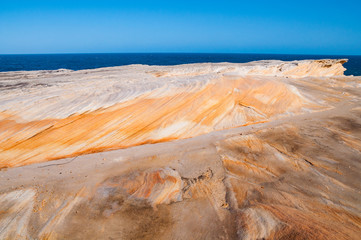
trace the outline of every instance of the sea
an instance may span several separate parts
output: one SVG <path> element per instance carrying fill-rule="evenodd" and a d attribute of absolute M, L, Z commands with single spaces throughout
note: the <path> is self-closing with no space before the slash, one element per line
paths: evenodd
<path fill-rule="evenodd" d="M 17 71 L 42 70 L 48 70 L 67 69 L 74 70 L 91 69 L 103 67 L 120 66 L 134 64 L 159 65 L 174 65 L 192 63 L 201 63 L 210 62 L 214 63 L 221 62 L 242 63 L 260 60 L 281 60 L 286 61 L 310 59 L 334 59 L 345 58 L 350 60 L 343 66 L 348 70 L 344 73 L 347 75 L 361 76 L 361 55 L 307 55 L 285 54 L 265 54 L 213 53 L 92 53 L 90 54 L 12 54 L 0 55 L 0 72 Z"/>

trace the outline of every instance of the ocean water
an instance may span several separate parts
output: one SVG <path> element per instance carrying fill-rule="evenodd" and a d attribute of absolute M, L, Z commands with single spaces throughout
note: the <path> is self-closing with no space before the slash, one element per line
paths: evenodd
<path fill-rule="evenodd" d="M 103 67 L 118 66 L 133 64 L 162 65 L 173 65 L 191 63 L 216 62 L 224 62 L 241 63 L 259 60 L 282 60 L 287 61 L 309 59 L 340 58 L 346 58 L 350 60 L 343 65 L 347 68 L 346 75 L 361 76 L 361 56 L 333 55 L 297 55 L 275 54 L 228 54 L 190 53 L 108 53 L 104 54 L 52 54 L 0 55 L 0 72 L 34 70 L 44 70 L 69 69 L 73 70 L 90 69 Z"/>

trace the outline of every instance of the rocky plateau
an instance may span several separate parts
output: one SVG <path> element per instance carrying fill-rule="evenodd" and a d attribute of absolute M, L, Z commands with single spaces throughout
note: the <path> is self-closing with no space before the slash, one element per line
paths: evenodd
<path fill-rule="evenodd" d="M 134 65 L 74 71 L 69 70 L 8 72 L 0 73 L 0 239 L 281 239 L 360 239 L 361 233 L 361 76 L 344 76 L 346 58 L 284 62 L 275 60 L 244 63 L 209 63 L 168 66 Z"/>

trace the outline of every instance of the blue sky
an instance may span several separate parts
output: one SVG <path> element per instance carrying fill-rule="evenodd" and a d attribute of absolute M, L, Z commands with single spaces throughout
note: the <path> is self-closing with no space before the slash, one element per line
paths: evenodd
<path fill-rule="evenodd" d="M 247 53 L 283 53 L 306 54 L 361 54 L 361 1 L 306 0 L 300 1 L 257 0 L 239 1 L 224 0 L 192 1 L 187 0 L 179 1 L 166 0 L 140 1 L 102 0 L 98 1 L 70 0 L 19 1 L 15 0 L 0 0 L 0 54 L 23 53 L 64 53 L 149 52 L 194 52 Z"/>

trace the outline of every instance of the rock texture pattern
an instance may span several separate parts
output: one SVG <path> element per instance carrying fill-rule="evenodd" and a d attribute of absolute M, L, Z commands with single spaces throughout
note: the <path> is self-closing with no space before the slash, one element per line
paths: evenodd
<path fill-rule="evenodd" d="M 68 70 L 0 73 L 0 239 L 358 239 L 361 232 L 361 77 L 344 76 L 343 60 L 306 60 L 293 62 L 263 61 L 241 64 L 196 64 L 173 66 L 152 66 L 136 65 L 89 70 L 73 71 Z"/>
<path fill-rule="evenodd" d="M 213 131 L 275 119 L 283 115 L 299 113 L 322 106 L 300 94 L 298 89 L 273 77 L 266 78 L 263 76 L 326 76 L 339 75 L 345 70 L 341 65 L 346 60 L 326 60 L 322 61 L 304 61 L 287 63 L 279 62 L 259 62 L 251 64 L 199 64 L 168 67 L 132 66 L 71 72 L 66 70 L 62 71 L 2 73 L 0 78 L 2 90 L 0 98 L 0 168 L 18 166 L 90 153 L 122 148 L 148 143 L 153 143 L 192 137 Z"/>

